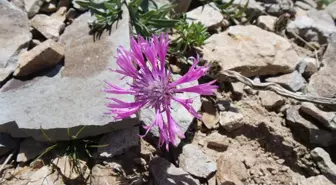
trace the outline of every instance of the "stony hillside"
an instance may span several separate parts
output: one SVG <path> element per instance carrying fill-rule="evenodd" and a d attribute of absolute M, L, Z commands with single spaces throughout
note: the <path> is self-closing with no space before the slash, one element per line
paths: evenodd
<path fill-rule="evenodd" d="M 336 2 L 308 0 L 220 0 L 234 8 L 237 14 L 225 12 L 226 8 L 217 6 L 219 1 L 175 0 L 175 13 L 185 13 L 188 24 L 201 23 L 209 35 L 203 45 L 183 53 L 186 57 L 200 55 L 200 65 L 208 65 L 209 69 L 206 76 L 182 87 L 200 84 L 215 80 L 218 88 L 213 96 L 206 96 L 190 93 L 180 93 L 181 98 L 193 99 L 192 106 L 202 115 L 201 119 L 195 118 L 180 104 L 171 104 L 172 116 L 181 128 L 186 138 L 178 141 L 178 147 L 158 147 L 160 134 L 157 128 L 152 128 L 145 137 L 138 137 L 145 134 L 145 126 L 151 125 L 156 115 L 153 109 L 145 108 L 126 119 L 115 119 L 106 113 L 107 97 L 129 102 L 135 101 L 135 97 L 126 95 L 118 96 L 102 92 L 106 80 L 123 88 L 134 81 L 108 69 L 118 69 L 116 58 L 118 47 L 131 48 L 132 26 L 132 12 L 124 8 L 121 14 L 122 18 L 107 31 L 103 31 L 97 38 L 92 32 L 91 23 L 96 20 L 91 8 L 85 8 L 75 1 L 67 0 L 0 0 L 0 133 L 0 185 L 75 185 L 79 184 L 108 185 L 126 184 L 135 185 L 297 185 L 331 185 L 336 183 L 336 88 Z M 167 65 L 174 80 L 186 74 L 191 65 L 186 61 L 167 55 Z M 159 5 L 173 3 L 167 0 L 153 0 Z M 171 34 L 170 39 L 174 39 L 177 35 Z"/>

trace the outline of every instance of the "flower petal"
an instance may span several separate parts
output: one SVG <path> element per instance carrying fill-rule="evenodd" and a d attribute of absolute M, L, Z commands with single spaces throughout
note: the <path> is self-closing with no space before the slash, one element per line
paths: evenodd
<path fill-rule="evenodd" d="M 218 87 L 219 86 L 213 85 L 211 85 L 217 81 L 215 80 L 212 81 L 207 83 L 206 83 L 190 87 L 186 88 L 184 88 L 176 89 L 175 92 L 190 92 L 197 93 L 203 95 L 213 95 L 213 94 Z"/>

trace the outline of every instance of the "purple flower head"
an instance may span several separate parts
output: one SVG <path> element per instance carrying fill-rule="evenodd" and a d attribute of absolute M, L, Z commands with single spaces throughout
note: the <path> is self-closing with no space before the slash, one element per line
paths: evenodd
<path fill-rule="evenodd" d="M 178 85 L 197 80 L 206 73 L 209 67 L 198 67 L 199 58 L 193 58 L 193 64 L 187 73 L 174 82 L 170 81 L 171 73 L 165 68 L 165 60 L 169 42 L 167 34 L 161 34 L 158 36 L 153 36 L 151 40 L 146 40 L 139 36 L 138 41 L 131 37 L 131 50 L 129 51 L 121 47 L 117 51 L 116 61 L 120 69 L 111 71 L 119 73 L 125 76 L 133 78 L 133 84 L 130 84 L 128 89 L 121 88 L 107 82 L 107 87 L 104 91 L 108 93 L 117 94 L 127 94 L 135 96 L 136 102 L 126 102 L 113 98 L 108 99 L 112 101 L 107 105 L 110 114 L 114 115 L 115 119 L 121 119 L 126 118 L 136 113 L 142 108 L 153 108 L 156 113 L 153 123 L 149 126 L 145 126 L 146 132 L 145 136 L 151 128 L 155 126 L 159 128 L 160 137 L 159 142 L 159 146 L 166 145 L 167 151 L 170 142 L 176 147 L 177 141 L 177 137 L 184 138 L 184 134 L 172 116 L 171 109 L 171 101 L 175 101 L 184 107 L 195 117 L 200 118 L 200 116 L 192 106 L 192 99 L 181 99 L 174 96 L 178 93 L 191 92 L 203 95 L 212 95 L 218 86 L 212 85 L 215 81 L 186 88 L 178 88 Z"/>

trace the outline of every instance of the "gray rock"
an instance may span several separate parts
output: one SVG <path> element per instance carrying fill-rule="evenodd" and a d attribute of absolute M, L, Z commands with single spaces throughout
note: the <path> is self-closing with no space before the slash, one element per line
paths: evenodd
<path fill-rule="evenodd" d="M 202 178 L 207 178 L 211 175 L 216 171 L 216 162 L 213 161 L 206 155 L 196 146 L 191 144 L 188 144 L 184 146 L 183 145 L 182 152 L 179 156 L 179 166 L 184 170 L 192 175 Z"/>
<path fill-rule="evenodd" d="M 129 30 L 129 21 L 126 12 L 121 21 L 119 21 L 117 30 L 114 25 L 110 35 L 106 32 L 101 36 L 100 40 L 94 41 L 93 36 L 88 34 L 90 30 L 87 23 L 91 17 L 89 13 L 82 15 L 68 27 L 59 42 L 65 47 L 65 58 L 64 67 L 59 65 L 44 76 L 37 77 L 28 81 L 21 81 L 14 79 L 10 81 L 1 89 L 0 96 L 0 132 L 5 132 L 9 133 L 15 137 L 32 137 L 37 140 L 46 140 L 41 132 L 40 127 L 44 129 L 48 136 L 53 140 L 68 140 L 67 128 L 71 128 L 71 133 L 75 133 L 85 125 L 87 126 L 78 137 L 84 137 L 97 135 L 121 128 L 126 128 L 139 123 L 133 116 L 128 119 L 120 120 L 116 120 L 111 116 L 103 114 L 109 110 L 105 105 L 107 102 L 106 97 L 114 97 L 127 102 L 133 102 L 135 97 L 108 94 L 101 92 L 105 84 L 104 79 L 120 87 L 126 86 L 127 83 L 131 83 L 132 79 L 127 78 L 120 80 L 122 76 L 112 72 L 107 69 L 109 67 L 116 69 L 118 68 L 115 62 L 116 48 L 121 45 L 129 49 L 129 32 L 124 30 Z"/>
<path fill-rule="evenodd" d="M 31 26 L 37 30 L 44 36 L 48 39 L 52 39 L 56 41 L 58 41 L 60 35 L 63 31 L 65 27 L 65 24 L 57 18 L 49 16 L 43 14 L 39 14 L 35 16 L 34 16 L 30 23 L 31 23 Z"/>
<path fill-rule="evenodd" d="M 211 29 L 215 29 L 220 27 L 222 26 L 222 22 L 224 18 L 222 14 L 218 8 L 217 7 L 215 3 L 210 3 L 192 10 L 193 11 L 189 11 L 186 15 L 187 17 L 187 21 L 190 25 L 193 22 L 197 23 L 198 21 L 206 27 Z"/>
<path fill-rule="evenodd" d="M 313 104 L 312 103 L 304 102 L 301 107 L 300 110 L 303 113 L 313 118 L 326 127 L 332 130 L 336 130 L 336 112 L 327 112 L 323 111 L 318 108 Z"/>
<path fill-rule="evenodd" d="M 311 10 L 315 8 L 310 5 L 304 2 L 300 1 L 296 1 L 295 4 L 295 6 L 300 8 L 304 10 Z"/>
<path fill-rule="evenodd" d="M 332 161 L 329 154 L 324 150 L 321 148 L 318 147 L 311 151 L 311 155 L 316 162 L 322 173 L 324 175 L 330 180 L 334 183 L 336 183 L 336 166 Z"/>
<path fill-rule="evenodd" d="M 294 71 L 294 72 L 276 77 L 267 78 L 266 81 L 268 82 L 272 82 L 277 83 L 292 91 L 298 91 L 303 88 L 306 84 L 306 82 L 305 80 L 298 71 Z"/>
<path fill-rule="evenodd" d="M 44 0 L 24 0 L 25 9 L 27 13 L 29 18 L 31 18 L 36 14 L 38 13 L 40 9 L 44 2 Z"/>
<path fill-rule="evenodd" d="M 287 13 L 294 14 L 295 12 L 294 6 L 293 5 L 293 1 L 289 0 L 280 0 L 276 3 L 267 3 L 263 4 L 267 13 L 274 16 L 279 16 L 285 13 Z"/>
<path fill-rule="evenodd" d="M 186 132 L 190 125 L 191 125 L 192 121 L 194 118 L 184 107 L 174 101 L 171 101 L 171 105 L 172 109 L 171 110 L 172 116 L 183 132 Z M 151 125 L 155 118 L 155 110 L 150 108 L 146 108 L 148 109 L 141 109 L 139 113 L 139 119 L 146 125 Z M 192 105 L 195 110 L 199 110 L 201 106 L 200 95 L 193 93 L 180 93 L 175 96 L 182 99 L 192 99 L 193 101 Z M 157 127 L 153 127 L 149 132 L 152 136 L 157 137 L 159 137 L 159 130 Z M 188 87 L 199 84 L 197 83 L 199 82 L 195 81 L 189 83 L 181 84 L 178 88 Z M 181 75 L 174 75 L 172 76 L 174 80 L 178 79 Z M 166 118 L 164 115 L 164 119 L 166 122 Z"/>
<path fill-rule="evenodd" d="M 14 139 L 9 135 L 5 133 L 0 133 L 0 156 L 1 156 L 14 149 L 18 144 L 18 140 Z"/>
<path fill-rule="evenodd" d="M 335 72 L 336 68 L 336 33 L 335 33 L 330 36 L 330 41 L 327 48 L 326 52 L 324 53 L 322 61 L 323 65 L 320 70 L 313 75 L 311 77 L 309 82 L 308 89 L 309 93 L 317 95 L 324 97 L 328 97 L 331 98 L 336 96 L 336 76 Z"/>
<path fill-rule="evenodd" d="M 239 128 L 244 125 L 243 120 L 243 115 L 241 113 L 232 111 L 228 111 L 226 112 L 220 112 L 220 124 L 223 128 L 229 132 L 233 131 L 234 130 Z"/>
<path fill-rule="evenodd" d="M 290 22 L 287 26 L 287 30 L 296 34 L 300 36 L 304 39 L 309 42 L 317 42 L 320 44 L 326 44 L 328 38 L 331 34 L 336 32 L 336 29 L 335 24 L 333 20 L 329 14 L 327 12 L 323 11 L 321 11 L 311 10 L 307 12 L 307 16 L 298 16 L 294 21 Z"/>
<path fill-rule="evenodd" d="M 216 105 L 219 111 L 225 111 L 230 109 L 231 102 L 228 100 L 218 100 L 216 103 Z"/>
<path fill-rule="evenodd" d="M 335 21 L 336 19 L 336 1 L 334 1 L 330 3 L 325 9 L 325 11 L 327 11 Z"/>
<path fill-rule="evenodd" d="M 13 75 L 16 76 L 24 76 L 29 75 L 35 72 L 37 72 L 43 69 L 49 68 L 55 66 L 64 56 L 64 50 L 63 46 L 50 39 L 46 41 L 45 41 L 27 52 L 24 53 L 20 56 L 19 61 L 19 65 Z"/>
<path fill-rule="evenodd" d="M 153 179 L 154 177 L 154 183 L 160 185 L 170 185 L 174 184 L 183 185 L 197 185 L 201 184 L 190 175 L 186 172 L 180 168 L 175 167 L 173 164 L 162 158 L 154 158 L 149 164 L 150 174 L 151 172 Z"/>
<path fill-rule="evenodd" d="M 258 27 L 250 25 L 251 26 L 231 26 L 227 31 L 212 35 L 209 39 L 207 39 L 202 51 L 204 53 L 203 58 L 207 61 L 217 61 L 223 70 L 235 70 L 246 76 L 275 75 L 281 73 L 289 73 L 293 71 L 299 61 L 299 59 L 295 51 L 293 51 L 291 44 L 284 38 L 271 32 L 266 31 Z M 219 76 L 220 80 L 226 76 Z"/>
<path fill-rule="evenodd" d="M 18 153 L 16 161 L 20 163 L 22 162 L 26 162 L 35 158 L 39 155 L 46 151 L 46 150 L 49 145 L 48 143 L 40 142 L 35 140 L 31 138 L 26 138 L 28 139 L 25 139 L 21 142 L 20 147 L 19 153 Z"/>
<path fill-rule="evenodd" d="M 274 92 L 270 91 L 260 91 L 259 94 L 260 100 L 261 98 L 261 103 L 266 109 L 273 110 L 279 109 L 285 102 L 283 98 L 279 95 Z"/>
<path fill-rule="evenodd" d="M 128 149 L 139 144 L 139 135 L 138 137 L 139 131 L 139 127 L 135 126 L 135 127 L 119 130 L 108 133 L 103 136 L 102 137 L 99 144 L 104 145 L 108 144 L 108 146 L 98 148 L 98 153 L 100 157 L 105 158 L 111 158 L 124 152 Z"/>
<path fill-rule="evenodd" d="M 0 50 L 0 84 L 4 80 L 16 69 L 18 61 L 18 57 L 21 52 L 26 50 L 32 37 L 29 27 L 29 22 L 26 13 L 21 10 L 14 5 L 5 0 L 0 0 L 0 20 L 1 24 L 0 29 L 0 41 L 1 45 Z"/>
<path fill-rule="evenodd" d="M 257 22 L 258 27 L 259 27 L 268 31 L 274 31 L 274 25 L 277 19 L 277 17 L 273 16 L 263 15 L 258 17 Z"/>
<path fill-rule="evenodd" d="M 315 144 L 326 147 L 331 145 L 333 141 L 333 136 L 332 132 L 325 130 L 319 128 L 315 125 L 301 116 L 299 113 L 299 106 L 290 106 L 286 111 L 286 117 L 287 123 L 290 128 L 292 128 L 293 133 L 300 137 L 302 140 L 308 143 Z"/>

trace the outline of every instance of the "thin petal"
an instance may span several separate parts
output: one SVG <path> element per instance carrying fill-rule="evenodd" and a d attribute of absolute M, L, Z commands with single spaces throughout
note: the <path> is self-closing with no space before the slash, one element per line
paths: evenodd
<path fill-rule="evenodd" d="M 193 105 L 191 105 L 193 101 L 190 99 L 180 99 L 176 97 L 173 97 L 171 98 L 180 104 L 185 107 L 186 110 L 195 117 L 199 119 L 201 118 L 201 117 L 197 112 L 192 106 Z"/>
<path fill-rule="evenodd" d="M 219 86 L 213 85 L 211 85 L 217 81 L 215 80 L 212 81 L 207 83 L 206 83 L 190 87 L 186 88 L 176 89 L 175 92 L 190 92 L 197 93 L 203 95 L 213 95 L 216 90 L 218 87 Z"/>

